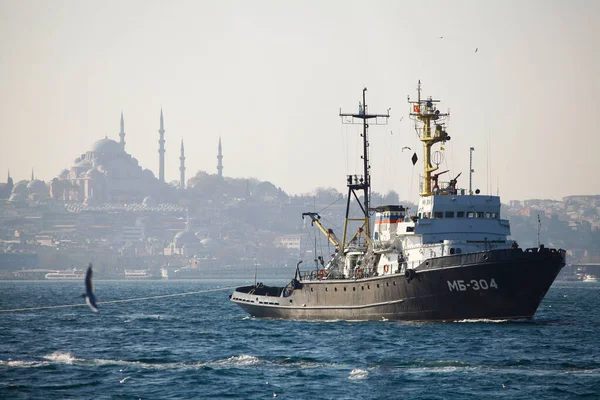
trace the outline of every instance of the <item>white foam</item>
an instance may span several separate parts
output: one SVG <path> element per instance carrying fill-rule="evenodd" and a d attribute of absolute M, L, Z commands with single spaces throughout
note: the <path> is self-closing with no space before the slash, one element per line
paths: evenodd
<path fill-rule="evenodd" d="M 368 371 L 362 369 L 358 369 L 358 368 L 352 370 L 349 375 L 349 379 L 354 380 L 358 380 L 365 379 L 368 375 Z"/>
<path fill-rule="evenodd" d="M 23 368 L 32 367 L 37 367 L 47 365 L 50 363 L 43 361 L 32 361 L 14 360 L 10 360 L 6 361 L 0 360 L 0 365 L 4 365 L 10 367 L 19 367 Z"/>
<path fill-rule="evenodd" d="M 460 323 L 504 323 L 510 320 L 506 319 L 501 319 L 497 320 L 493 319 L 464 319 L 462 320 L 458 320 L 453 322 Z"/>
<path fill-rule="evenodd" d="M 254 356 L 250 355 L 243 354 L 238 356 L 233 356 L 226 359 L 213 362 L 212 364 L 219 365 L 231 365 L 242 366 L 255 365 L 259 363 L 260 359 Z"/>
<path fill-rule="evenodd" d="M 406 369 L 407 374 L 408 373 L 444 373 L 453 372 L 457 370 L 457 367 L 453 366 L 445 366 L 441 367 L 432 367 L 412 368 Z"/>
<path fill-rule="evenodd" d="M 55 352 L 45 356 L 43 356 L 43 358 L 52 362 L 71 364 L 74 362 L 81 361 L 81 360 L 74 357 L 69 353 L 67 352 L 57 351 Z"/>

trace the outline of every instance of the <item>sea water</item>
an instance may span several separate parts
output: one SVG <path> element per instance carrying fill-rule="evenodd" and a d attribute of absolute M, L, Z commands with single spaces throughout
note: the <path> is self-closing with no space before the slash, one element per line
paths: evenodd
<path fill-rule="evenodd" d="M 600 399 L 600 283 L 554 283 L 532 321 L 395 322 L 391 321 L 353 322 L 307 322 L 251 318 L 227 298 L 231 290 L 158 298 L 132 302 L 100 304 L 100 313 L 94 313 L 86 306 L 17 311 L 0 314 L 0 399 L 42 399 L 82 398 L 157 399 L 221 398 L 236 399 L 462 399 L 502 398 L 509 399 Z M 0 310 L 83 303 L 83 282 L 22 282 L 0 282 Z M 140 298 L 199 291 L 245 284 L 239 281 L 200 281 L 96 281 L 98 301 Z"/>

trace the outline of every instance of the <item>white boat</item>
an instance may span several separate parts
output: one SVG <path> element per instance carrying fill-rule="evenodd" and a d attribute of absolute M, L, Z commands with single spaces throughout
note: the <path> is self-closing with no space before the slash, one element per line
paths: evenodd
<path fill-rule="evenodd" d="M 154 278 L 153 274 L 150 271 L 146 269 L 127 269 L 124 271 L 125 279 L 133 279 L 137 280 L 142 279 L 149 279 Z"/>
<path fill-rule="evenodd" d="M 71 271 L 57 271 L 48 273 L 45 275 L 45 279 L 50 280 L 83 280 L 85 277 L 85 271 L 77 271 L 74 269 Z"/>
<path fill-rule="evenodd" d="M 583 282 L 598 282 L 598 280 L 596 276 L 594 275 L 587 274 L 583 276 Z"/>

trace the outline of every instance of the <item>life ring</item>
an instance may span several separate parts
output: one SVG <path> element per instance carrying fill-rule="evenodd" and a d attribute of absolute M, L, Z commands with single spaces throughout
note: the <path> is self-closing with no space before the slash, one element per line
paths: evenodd
<path fill-rule="evenodd" d="M 385 273 L 389 272 L 389 265 L 385 264 L 383 269 Z"/>
<path fill-rule="evenodd" d="M 364 277 L 363 270 L 360 268 L 359 267 L 356 271 L 356 275 L 358 278 L 362 278 Z"/>
<path fill-rule="evenodd" d="M 319 271 L 318 269 L 317 275 L 319 279 L 322 279 L 326 277 L 327 275 L 327 271 L 324 269 L 320 269 Z"/>

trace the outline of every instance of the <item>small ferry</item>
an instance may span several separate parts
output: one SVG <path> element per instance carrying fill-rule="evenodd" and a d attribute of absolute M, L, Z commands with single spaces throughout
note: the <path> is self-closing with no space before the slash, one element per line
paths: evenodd
<path fill-rule="evenodd" d="M 57 271 L 48 273 L 45 275 L 45 279 L 50 280 L 83 280 L 85 277 L 85 271 L 78 271 L 74 269 L 70 271 Z"/>
<path fill-rule="evenodd" d="M 132 280 L 154 279 L 154 276 L 149 270 L 145 269 L 125 269 L 124 273 L 125 279 Z"/>

